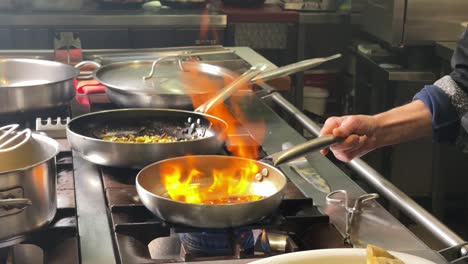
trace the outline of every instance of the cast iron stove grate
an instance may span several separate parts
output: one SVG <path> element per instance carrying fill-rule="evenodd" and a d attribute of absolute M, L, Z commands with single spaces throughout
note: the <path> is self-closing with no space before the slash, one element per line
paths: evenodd
<path fill-rule="evenodd" d="M 288 234 L 290 241 L 284 253 L 306 249 L 330 247 L 344 247 L 341 235 L 329 223 L 328 217 L 320 213 L 312 204 L 312 199 L 287 199 L 283 200 L 278 210 L 275 214 L 264 219 L 257 223 L 234 228 L 220 229 L 197 228 L 169 223 L 158 219 L 142 205 L 111 206 L 111 216 L 115 234 L 115 240 L 121 262 L 126 263 L 144 262 L 149 263 L 166 263 L 190 261 L 224 260 L 244 258 L 258 258 L 270 256 L 259 246 L 261 238 L 257 237 L 254 249 L 246 249 L 241 246 L 241 241 L 237 235 L 248 231 L 257 232 L 264 230 L 268 232 L 280 232 Z M 231 241 L 231 251 L 223 255 L 212 255 L 204 253 L 195 253 L 188 251 L 180 239 L 180 234 L 201 234 L 199 233 L 209 234 L 226 233 Z M 336 237 L 335 244 L 321 245 L 315 238 L 319 234 Z M 151 244 L 157 245 L 151 248 Z"/>
<path fill-rule="evenodd" d="M 236 259 L 255 259 L 269 256 L 261 246 L 261 242 L 258 233 L 262 230 L 275 233 L 285 233 L 289 236 L 287 248 L 282 253 L 308 249 L 340 247 L 345 247 L 342 236 L 329 222 L 328 216 L 323 215 L 313 205 L 313 201 L 304 197 L 297 187 L 289 181 L 285 189 L 285 198 L 275 214 L 264 219 L 257 223 L 241 227 L 225 229 L 216 229 L 196 228 L 164 222 L 159 219 L 140 203 L 135 187 L 135 178 L 137 170 L 101 167 L 101 172 L 114 233 L 114 241 L 117 255 L 121 263 L 163 263 L 229 260 Z M 204 252 L 194 252 L 183 243 L 183 235 L 187 234 L 196 236 L 201 233 L 208 234 L 226 233 L 230 244 L 230 251 L 219 254 L 208 254 Z M 254 248 L 245 248 L 239 235 L 247 232 L 253 232 Z M 324 237 L 328 239 L 319 239 Z"/>

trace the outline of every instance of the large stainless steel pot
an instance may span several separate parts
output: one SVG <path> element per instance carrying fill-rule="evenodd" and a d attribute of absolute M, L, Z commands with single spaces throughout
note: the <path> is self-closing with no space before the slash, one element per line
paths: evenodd
<path fill-rule="evenodd" d="M 57 206 L 56 189 L 56 166 L 55 157 L 59 151 L 59 145 L 55 140 L 39 134 L 32 134 L 31 139 L 26 143 L 15 149 L 4 151 L 0 151 L 0 247 L 8 246 L 20 242 L 27 233 L 35 230 L 51 222 L 55 215 Z M 13 136 L 11 133 L 7 138 Z M 1 135 L 5 131 L 0 131 Z"/>
<path fill-rule="evenodd" d="M 91 64 L 97 67 L 92 76 L 106 87 L 106 92 L 110 100 L 119 106 L 132 108 L 136 107 L 147 108 L 172 108 L 189 110 L 193 109 L 192 98 L 210 98 L 235 79 L 238 75 L 222 67 L 196 62 L 182 62 L 179 55 L 162 57 L 155 61 L 142 60 L 112 63 L 102 66 L 98 62 L 88 61 L 83 61 L 75 67 L 81 67 L 87 64 Z M 260 74 L 251 80 L 251 83 L 258 83 L 299 72 L 319 65 L 323 63 L 341 57 L 340 53 L 336 55 L 324 58 L 316 58 L 302 61 Z M 183 54 L 191 56 L 209 54 L 230 53 L 230 49 L 217 51 Z"/>
<path fill-rule="evenodd" d="M 57 62 L 31 59 L 2 59 L 0 62 L 0 113 L 9 113 L 33 110 L 58 106 L 67 104 L 75 97 L 75 91 L 72 79 L 78 75 L 79 71 L 71 66 Z"/>
<path fill-rule="evenodd" d="M 222 228 L 245 225 L 256 222 L 272 214 L 280 204 L 283 196 L 283 190 L 286 184 L 287 180 L 282 172 L 270 164 L 277 165 L 284 163 L 307 153 L 330 145 L 340 140 L 331 136 L 324 136 L 296 146 L 291 149 L 270 156 L 264 162 L 229 156 L 219 156 L 207 155 L 178 157 L 154 163 L 146 167 L 139 172 L 136 179 L 136 186 L 138 194 L 143 204 L 158 217 L 169 222 L 204 228 Z M 233 175 L 242 175 L 241 171 L 247 168 L 252 168 L 252 162 L 258 167 L 258 173 L 252 173 L 250 186 L 245 194 L 247 196 L 253 195 L 265 197 L 256 201 L 228 204 L 221 204 L 213 205 L 188 203 L 174 200 L 168 196 L 168 192 L 163 182 L 161 171 L 170 168 L 179 168 L 182 175 L 189 175 L 194 168 L 200 172 L 190 183 L 195 187 L 207 187 L 213 184 L 211 173 L 215 170 L 221 170 L 227 167 L 234 167 L 238 170 Z M 226 194 L 213 192 L 210 198 L 214 200 L 226 196 Z"/>

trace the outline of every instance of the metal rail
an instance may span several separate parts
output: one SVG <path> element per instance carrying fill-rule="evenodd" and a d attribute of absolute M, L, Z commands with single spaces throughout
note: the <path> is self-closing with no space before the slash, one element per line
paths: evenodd
<path fill-rule="evenodd" d="M 366 163 L 357 157 L 348 164 L 380 193 L 394 204 L 409 217 L 416 222 L 423 226 L 448 247 L 453 247 L 465 243 L 465 241 L 432 215 L 381 175 Z M 295 117 L 297 121 L 301 123 L 307 130 L 317 136 L 320 134 L 321 127 L 309 118 L 278 93 L 274 92 L 271 96 L 274 102 L 281 106 L 285 110 Z"/>
<path fill-rule="evenodd" d="M 101 176 L 96 166 L 97 166 L 85 160 L 77 153 L 73 152 L 74 173 L 75 181 L 75 189 L 80 249 L 80 263 L 97 263 L 116 264 L 116 259 L 112 239 L 112 232 L 107 215 L 107 211 L 104 190 L 102 185 Z"/>

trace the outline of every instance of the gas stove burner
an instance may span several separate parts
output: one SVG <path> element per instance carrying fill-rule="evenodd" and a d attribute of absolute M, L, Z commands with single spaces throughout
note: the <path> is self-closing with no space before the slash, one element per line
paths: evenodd
<path fill-rule="evenodd" d="M 221 256 L 230 255 L 237 256 L 241 254 L 252 254 L 254 247 L 254 238 L 252 230 L 244 230 L 234 231 L 230 230 L 217 233 L 210 232 L 192 233 L 183 233 L 179 235 L 185 254 L 185 260 L 190 256 L 194 257 L 197 256 L 207 257 L 205 256 Z"/>

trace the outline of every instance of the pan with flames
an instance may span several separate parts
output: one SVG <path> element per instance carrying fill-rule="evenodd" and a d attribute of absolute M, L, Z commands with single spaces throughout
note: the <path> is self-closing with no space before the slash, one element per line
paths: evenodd
<path fill-rule="evenodd" d="M 178 157 L 154 163 L 141 170 L 136 179 L 137 192 L 143 204 L 158 217 L 168 222 L 184 224 L 190 226 L 206 228 L 222 228 L 240 226 L 256 222 L 272 214 L 278 207 L 283 197 L 283 193 L 287 180 L 283 173 L 274 166 L 291 160 L 310 152 L 330 145 L 340 140 L 331 136 L 324 136 L 309 141 L 282 152 L 272 155 L 261 161 L 240 157 L 207 155 Z"/>
<path fill-rule="evenodd" d="M 256 222 L 272 214 L 278 207 L 283 197 L 283 193 L 287 180 L 283 173 L 275 166 L 303 155 L 308 152 L 320 149 L 334 143 L 338 140 L 332 136 L 327 136 L 315 139 L 299 145 L 285 151 L 274 154 L 261 161 L 257 161 L 259 146 L 250 140 L 241 138 L 237 144 L 227 145 L 228 150 L 233 156 L 200 155 L 177 157 L 157 162 L 143 168 L 138 174 L 136 180 L 136 186 L 138 194 L 143 204 L 158 217 L 168 222 L 203 228 L 222 228 L 240 226 Z M 228 125 L 226 135 L 232 135 L 240 134 L 235 123 L 239 122 L 249 128 L 249 132 L 256 135 L 256 140 L 261 143 L 265 134 L 265 125 L 263 120 L 254 120 L 240 108 L 242 97 L 229 97 L 229 107 L 223 104 L 212 105 L 206 104 L 200 106 L 201 102 L 192 97 L 194 108 L 201 109 L 209 109 L 211 114 L 224 120 Z M 321 58 L 316 61 L 324 62 Z M 292 66 L 286 66 L 286 70 Z"/>

